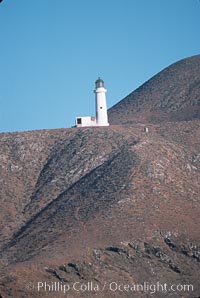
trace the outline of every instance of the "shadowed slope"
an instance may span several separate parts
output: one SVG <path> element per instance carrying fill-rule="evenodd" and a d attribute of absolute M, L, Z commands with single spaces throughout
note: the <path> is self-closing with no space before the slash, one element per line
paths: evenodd
<path fill-rule="evenodd" d="M 4 293 L 17 297 L 40 297 L 37 291 L 21 290 L 24 282 L 46 280 L 50 282 L 61 281 L 74 282 L 81 281 L 88 282 L 92 280 L 100 285 L 106 280 L 111 281 L 116 280 L 121 283 L 147 282 L 188 283 L 197 285 L 196 295 L 198 293 L 197 276 L 199 265 L 199 217 L 200 129 L 199 121 L 178 122 L 175 126 L 170 123 L 149 126 L 150 132 L 147 134 L 143 132 L 143 126 L 137 125 L 133 127 L 113 127 L 96 129 L 74 130 L 73 136 L 69 136 L 71 142 L 65 137 L 55 145 L 38 178 L 36 188 L 27 206 L 27 216 L 33 216 L 12 238 L 7 249 L 2 252 L 2 262 L 11 262 L 7 270 L 2 277 L 1 283 L 6 285 Z M 66 180 L 68 184 L 59 183 L 57 188 L 52 187 L 48 177 L 62 181 L 66 174 L 67 169 L 64 160 L 71 170 L 86 167 L 87 171 L 74 181 Z M 110 291 L 106 291 L 104 297 L 131 297 L 132 293 L 115 292 L 112 296 Z M 41 297 L 60 297 L 58 295 L 41 292 Z M 91 160 L 89 147 L 95 156 L 103 156 L 102 160 L 98 158 Z M 70 148 L 70 142 L 75 143 L 76 155 Z M 82 293 L 86 297 L 92 297 L 90 292 Z M 184 293 L 184 297 L 191 297 L 191 293 Z M 140 293 L 137 297 L 146 297 L 144 293 Z M 82 163 L 79 158 L 79 152 L 82 152 Z M 70 292 L 71 297 L 76 297 L 76 293 Z M 177 292 L 171 297 L 179 297 Z M 101 291 L 96 297 L 102 297 Z M 163 297 L 158 293 L 156 297 Z M 99 141 L 95 140 L 99 135 Z M 49 183 L 46 189 L 45 183 Z"/>

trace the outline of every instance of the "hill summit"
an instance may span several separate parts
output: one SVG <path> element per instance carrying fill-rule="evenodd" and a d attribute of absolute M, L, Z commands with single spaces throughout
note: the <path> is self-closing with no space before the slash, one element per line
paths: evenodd
<path fill-rule="evenodd" d="M 147 122 L 156 123 L 166 121 L 186 121 L 200 118 L 200 54 L 192 57 L 181 60 L 171 65 L 163 70 L 127 96 L 109 110 L 109 122 L 112 124 L 132 124 L 140 122 Z"/>

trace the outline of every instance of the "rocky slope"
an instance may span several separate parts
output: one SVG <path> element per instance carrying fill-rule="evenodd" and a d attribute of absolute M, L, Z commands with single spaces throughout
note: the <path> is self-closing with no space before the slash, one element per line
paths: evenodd
<path fill-rule="evenodd" d="M 199 276 L 200 246 L 199 236 L 200 188 L 200 120 L 193 118 L 192 120 L 182 121 L 125 125 L 113 125 L 109 127 L 79 128 L 37 131 L 18 133 L 0 134 L 0 165 L 1 189 L 0 193 L 1 207 L 0 211 L 1 237 L 0 262 L 0 296 L 5 297 L 92 297 L 150 297 L 151 293 L 156 297 L 180 297 L 197 298 L 200 294 Z M 61 289 L 64 284 L 68 291 L 65 295 Z M 45 289 L 45 283 L 51 286 L 51 290 Z M 141 285 L 138 290 L 134 288 L 137 284 Z M 148 126 L 149 133 L 143 129 Z M 175 74 L 177 69 L 173 66 Z"/>
<path fill-rule="evenodd" d="M 140 122 L 143 123 L 147 122 L 158 123 L 165 121 L 179 121 L 195 119 L 200 119 L 200 55 L 191 57 L 181 60 L 163 70 L 130 94 L 123 99 L 109 110 L 109 120 L 111 124 L 132 124 Z"/>

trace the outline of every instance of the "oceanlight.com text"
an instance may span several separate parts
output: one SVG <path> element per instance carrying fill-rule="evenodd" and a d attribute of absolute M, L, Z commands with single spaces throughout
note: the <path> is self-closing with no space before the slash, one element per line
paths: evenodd
<path fill-rule="evenodd" d="M 155 282 L 157 283 L 144 282 L 140 284 L 129 283 L 122 283 L 115 281 L 108 282 L 104 281 L 102 284 L 92 281 L 86 282 L 84 283 L 79 281 L 71 283 L 57 282 L 45 282 L 47 281 L 40 282 L 34 283 L 36 284 L 31 283 L 26 287 L 30 289 L 28 290 L 33 290 L 39 292 L 59 292 L 65 294 L 71 292 L 78 293 L 89 292 L 91 293 L 109 291 L 112 293 L 118 293 L 122 292 L 127 293 L 131 293 L 142 292 L 151 294 L 160 293 L 175 293 L 193 292 L 195 287 L 191 284 L 174 284 Z"/>

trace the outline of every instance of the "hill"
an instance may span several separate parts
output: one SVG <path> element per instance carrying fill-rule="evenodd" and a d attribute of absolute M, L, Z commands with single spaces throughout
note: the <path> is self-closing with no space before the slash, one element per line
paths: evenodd
<path fill-rule="evenodd" d="M 165 121 L 186 121 L 200 118 L 200 55 L 199 55 L 184 59 L 173 64 L 163 70 L 145 83 L 140 87 L 127 96 L 109 110 L 109 122 L 112 124 L 128 124 L 128 125 L 140 122 L 143 123 L 147 122 L 158 123 Z"/>
<path fill-rule="evenodd" d="M 151 293 L 157 298 L 168 296 L 172 297 L 197 298 L 200 293 L 199 276 L 200 248 L 199 234 L 200 190 L 200 120 L 188 110 L 188 121 L 164 121 L 153 123 L 141 113 L 139 118 L 139 110 L 133 110 L 132 118 L 130 112 L 135 105 L 125 99 L 120 102 L 117 108 L 123 124 L 113 125 L 109 127 L 76 128 L 0 134 L 0 176 L 1 180 L 0 207 L 1 242 L 0 251 L 0 297 L 64 297 L 133 297 L 150 297 Z M 174 110 L 167 109 L 165 120 L 171 119 L 183 111 L 184 104 L 180 96 L 179 107 L 174 103 Z M 134 96 L 136 101 L 145 108 L 149 104 L 149 111 L 154 112 L 156 100 L 141 101 Z M 130 119 L 139 119 L 137 124 L 128 124 L 121 110 L 125 107 Z M 181 64 L 187 64 L 185 60 L 172 66 L 176 75 Z M 196 97 L 190 98 L 190 106 L 197 107 Z M 65 296 L 61 288 L 64 284 L 68 290 Z M 115 118 L 111 108 L 110 120 Z M 145 132 L 144 127 L 148 127 L 149 133 Z M 191 63 L 197 57 L 188 59 Z M 165 116 L 158 112 L 160 119 Z M 170 68 L 163 71 L 171 72 Z M 142 118 L 145 123 L 139 123 Z M 198 92 L 191 89 L 191 93 Z M 158 76 L 163 76 L 162 71 Z"/>

